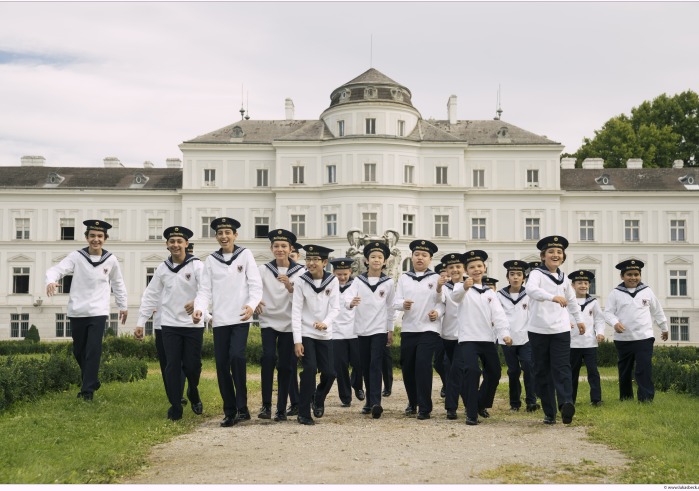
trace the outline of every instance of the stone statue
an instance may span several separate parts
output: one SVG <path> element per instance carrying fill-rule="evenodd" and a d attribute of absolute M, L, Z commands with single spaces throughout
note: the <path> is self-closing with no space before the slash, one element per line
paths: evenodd
<path fill-rule="evenodd" d="M 395 280 L 396 282 L 400 273 L 401 257 L 401 253 L 397 245 L 400 235 L 397 231 L 390 229 L 385 231 L 383 236 L 372 236 L 362 233 L 361 229 L 357 228 L 353 228 L 347 231 L 347 238 L 350 245 L 346 252 L 346 257 L 353 259 L 352 270 L 352 274 L 356 276 L 366 271 L 363 253 L 364 246 L 370 242 L 381 242 L 387 245 L 391 253 L 387 261 L 386 270 L 386 274 Z"/>

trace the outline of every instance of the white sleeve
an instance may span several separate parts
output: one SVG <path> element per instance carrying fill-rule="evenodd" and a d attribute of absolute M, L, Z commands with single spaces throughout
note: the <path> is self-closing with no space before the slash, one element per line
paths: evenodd
<path fill-rule="evenodd" d="M 209 259 L 207 258 L 201 273 L 201 278 L 198 286 L 197 295 L 194 304 L 194 310 L 203 312 L 207 310 L 211 302 L 212 294 L 212 279 L 211 264 Z"/>
<path fill-rule="evenodd" d="M 652 317 L 658 325 L 663 333 L 668 331 L 667 320 L 663 309 L 657 297 L 651 292 L 651 299 L 650 310 Z"/>
<path fill-rule="evenodd" d="M 58 265 L 53 266 L 47 270 L 46 275 L 45 281 L 46 285 L 57 282 L 65 276 L 70 274 L 74 272 L 75 263 L 74 262 L 72 253 L 71 253 L 57 264 Z"/>
<path fill-rule="evenodd" d="M 339 314 L 340 293 L 339 292 L 339 281 L 335 278 L 331 283 L 331 292 L 329 298 L 329 306 L 327 314 L 323 322 L 330 329 Z"/>
<path fill-rule="evenodd" d="M 142 296 L 141 303 L 139 310 L 139 316 L 137 322 L 137 327 L 143 327 L 147 321 L 159 307 L 162 296 L 162 290 L 163 286 L 161 278 L 161 267 L 157 268 L 153 277 L 146 288 Z"/>
<path fill-rule="evenodd" d="M 599 301 L 595 301 L 593 304 L 593 313 L 594 327 L 595 335 L 605 335 L 605 331 L 606 325 L 604 314 L 600 306 Z"/>
<path fill-rule="evenodd" d="M 404 301 L 403 282 L 403 278 L 406 274 L 403 274 L 399 277 L 393 302 L 393 309 L 397 311 L 404 311 L 403 305 Z"/>
<path fill-rule="evenodd" d="M 302 316 L 304 299 L 302 282 L 299 283 L 294 289 L 292 304 L 292 325 L 293 339 L 295 344 L 298 344 L 302 342 Z"/>
<path fill-rule="evenodd" d="M 396 293 L 395 284 L 392 284 L 386 303 L 387 315 L 387 322 L 386 326 L 387 332 L 394 332 L 395 324 L 395 319 L 398 311 L 394 308 L 394 304 Z"/>
<path fill-rule="evenodd" d="M 246 304 L 254 310 L 262 299 L 263 290 L 262 287 L 262 282 L 259 270 L 252 253 L 248 248 L 246 256 L 247 265 L 246 266 L 246 274 L 248 286 L 248 298 Z"/>
<path fill-rule="evenodd" d="M 543 277 L 543 274 L 535 270 L 530 274 L 526 284 L 526 292 L 528 296 L 534 300 L 539 301 L 552 301 L 554 295 L 547 292 L 541 287 L 541 281 Z"/>
<path fill-rule="evenodd" d="M 110 281 L 112 292 L 114 293 L 117 306 L 120 311 L 124 311 L 128 309 L 127 294 L 125 283 L 123 279 L 118 261 L 113 255 L 115 264 L 110 273 Z"/>
<path fill-rule="evenodd" d="M 606 323 L 613 327 L 619 322 L 619 320 L 616 314 L 617 304 L 617 297 L 616 290 L 612 290 L 608 296 L 607 299 L 604 311 L 604 315 Z"/>

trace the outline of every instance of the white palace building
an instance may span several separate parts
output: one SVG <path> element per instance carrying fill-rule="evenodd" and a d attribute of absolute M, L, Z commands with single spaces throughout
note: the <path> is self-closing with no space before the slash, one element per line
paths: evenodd
<path fill-rule="evenodd" d="M 168 256 L 161 234 L 167 225 L 182 224 L 194 230 L 195 254 L 202 258 L 218 247 L 208 223 L 216 216 L 232 216 L 242 223 L 237 244 L 252 250 L 259 264 L 272 259 L 266 234 L 270 226 L 294 230 L 301 243 L 315 243 L 334 248 L 338 258 L 348 250 L 347 230 L 358 228 L 368 235 L 383 235 L 386 230 L 398 231 L 403 270 L 408 268 L 409 242 L 417 237 L 432 240 L 440 247 L 434 265 L 444 253 L 479 248 L 489 252 L 489 275 L 505 283 L 504 261 L 511 259 L 538 260 L 537 239 L 559 233 L 571 241 L 564 271 L 585 268 L 597 274 L 593 293 L 604 303 L 607 294 L 621 281 L 614 264 L 633 256 L 646 262 L 643 279 L 662 301 L 671 329 L 670 344 L 699 344 L 699 301 L 694 289 L 699 283 L 699 172 L 677 161 L 672 169 L 645 168 L 641 160 L 629 160 L 625 169 L 606 169 L 601 159 L 588 159 L 576 170 L 573 159 L 560 159 L 563 145 L 500 120 L 458 120 L 456 95 L 448 97 L 445 120 L 425 120 L 412 103 L 412 91 L 373 68 L 330 92 L 330 104 L 317 120 L 296 120 L 292 99 L 286 99 L 285 120 L 244 119 L 179 144 L 183 158 L 168 159 L 164 169 L 147 162 L 140 168 L 127 168 L 111 156 L 100 168 L 52 167 L 41 157 L 22 157 L 20 166 L 5 163 L 0 173 L 0 339 L 21 339 L 30 325 L 36 325 L 43 340 L 70 338 L 66 293 L 47 298 L 44 285 L 45 271 L 73 250 L 85 247 L 83 220 L 97 217 L 114 224 L 105 248 L 117 256 L 127 284 L 130 316 L 121 333 L 130 333 L 135 326 L 140 299 L 151 273 Z M 110 325 L 117 330 L 115 306 Z"/>

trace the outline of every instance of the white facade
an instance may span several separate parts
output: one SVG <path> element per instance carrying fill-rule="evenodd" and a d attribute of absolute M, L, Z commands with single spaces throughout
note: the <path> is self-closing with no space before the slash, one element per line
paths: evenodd
<path fill-rule="evenodd" d="M 44 167 L 43 158 L 27 158 L 21 167 L 0 167 L 0 218 L 0 262 L 6 272 L 0 284 L 0 339 L 20 338 L 23 326 L 37 325 L 42 339 L 56 339 L 66 310 L 67 294 L 45 298 L 44 272 L 70 251 L 84 246 L 82 221 L 93 217 L 117 222 L 117 228 L 104 247 L 118 257 L 128 289 L 130 317 L 122 332 L 132 332 L 148 271 L 168 257 L 163 241 L 157 237 L 168 225 L 181 224 L 194 230 L 195 253 L 202 258 L 218 247 L 207 224 L 215 216 L 232 216 L 242 223 L 237 243 L 252 250 L 258 263 L 272 259 L 265 228 L 283 227 L 298 232 L 300 243 L 318 243 L 336 249 L 335 257 L 343 257 L 349 245 L 345 233 L 354 226 L 373 236 L 391 228 L 402 235 L 398 245 L 404 258 L 409 257 L 408 243 L 417 237 L 432 240 L 441 248 L 434 263 L 445 253 L 477 248 L 489 252 L 489 275 L 505 282 L 503 262 L 510 259 L 537 260 L 536 241 L 546 235 L 561 234 L 570 240 L 565 272 L 585 267 L 597 273 L 596 293 L 602 301 L 620 279 L 614 264 L 633 255 L 647 263 L 642 278 L 659 297 L 670 323 L 675 325 L 672 344 L 699 344 L 699 308 L 694 289 L 699 277 L 694 265 L 699 259 L 699 192 L 685 182 L 692 169 L 605 169 L 593 164 L 577 170 L 560 161 L 562 145 L 504 122 L 456 120 L 456 96 L 449 97 L 449 115 L 444 121 L 423 120 L 412 104 L 410 90 L 372 69 L 331 92 L 331 103 L 318 120 L 293 120 L 293 109 L 287 109 L 287 119 L 275 121 L 243 120 L 180 144 L 182 163 L 169 159 L 167 168 L 128 169 L 104 160 L 110 168 L 89 169 Z M 62 240 L 61 228 L 75 224 L 75 239 Z M 28 293 L 14 293 L 24 280 L 28 275 Z"/>

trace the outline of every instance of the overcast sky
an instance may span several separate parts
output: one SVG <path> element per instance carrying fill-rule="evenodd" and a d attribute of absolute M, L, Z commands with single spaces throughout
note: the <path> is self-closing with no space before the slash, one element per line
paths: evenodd
<path fill-rule="evenodd" d="M 182 156 L 177 144 L 240 120 L 241 101 L 245 103 L 252 119 L 284 119 L 284 98 L 293 98 L 296 119 L 318 119 L 334 89 L 373 67 L 411 90 L 414 104 L 424 118 L 447 119 L 446 104 L 450 94 L 458 95 L 458 120 L 493 119 L 500 85 L 504 121 L 558 141 L 571 153 L 605 121 L 663 93 L 671 94 L 699 89 L 699 3 L 523 3 L 317 2 L 295 3 L 134 3 L 0 3 L 0 165 L 18 165 L 22 155 L 44 155 L 49 166 L 101 166 L 103 157 L 116 156 L 127 166 L 141 166 L 146 159 L 163 168 L 166 158 Z"/>

